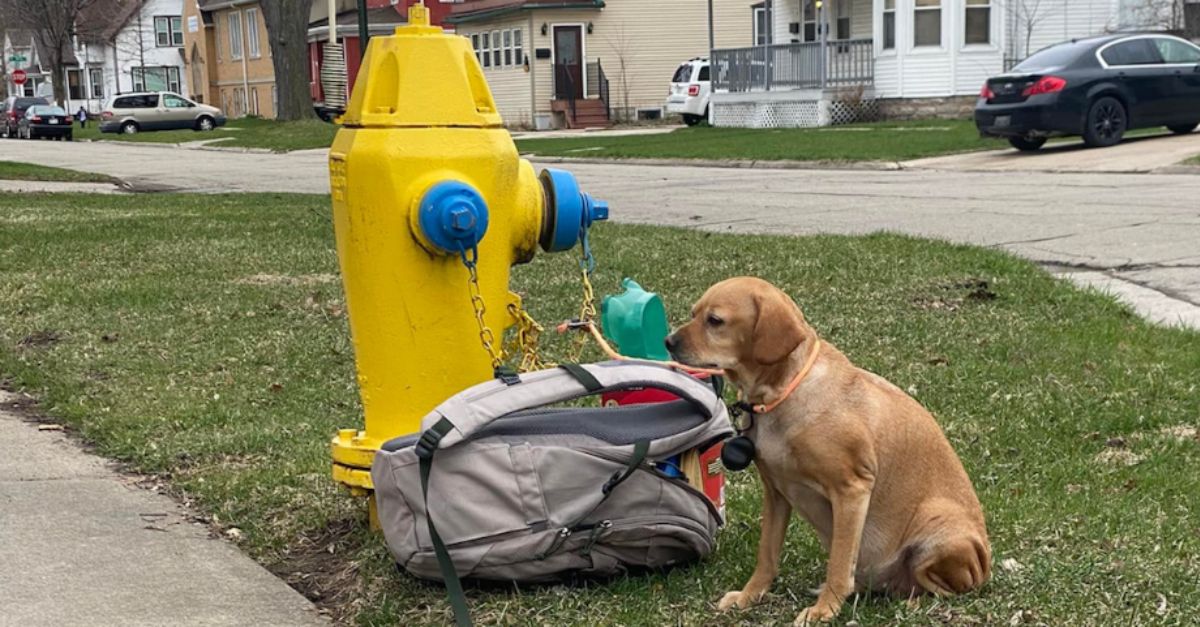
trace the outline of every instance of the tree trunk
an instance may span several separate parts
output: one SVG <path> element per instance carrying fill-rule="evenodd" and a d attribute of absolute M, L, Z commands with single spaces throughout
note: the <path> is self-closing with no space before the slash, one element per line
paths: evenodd
<path fill-rule="evenodd" d="M 282 0 L 261 0 L 260 4 L 271 50 L 277 93 L 276 119 L 283 120 L 311 119 L 316 117 L 309 87 L 309 75 L 307 42 L 308 10 L 297 10 L 293 3 Z"/>

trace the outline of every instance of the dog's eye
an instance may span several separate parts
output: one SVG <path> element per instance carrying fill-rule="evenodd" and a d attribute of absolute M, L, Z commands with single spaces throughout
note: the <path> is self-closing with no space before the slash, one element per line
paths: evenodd
<path fill-rule="evenodd" d="M 706 318 L 707 324 L 711 326 L 716 327 L 724 324 L 724 320 L 717 316 L 713 314 L 709 314 Z"/>

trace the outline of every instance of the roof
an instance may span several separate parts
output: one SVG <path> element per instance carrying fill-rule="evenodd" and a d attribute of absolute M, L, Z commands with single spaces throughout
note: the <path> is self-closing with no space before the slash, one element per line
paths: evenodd
<path fill-rule="evenodd" d="M 407 23 L 406 17 L 398 11 L 399 7 L 386 6 L 367 10 L 367 20 L 369 31 L 377 33 L 382 32 L 390 33 L 393 28 Z M 337 13 L 336 20 L 338 32 L 350 31 L 357 32 L 358 18 L 358 12 L 354 9 Z M 309 37 L 320 36 L 327 36 L 328 30 L 328 18 L 321 19 L 310 22 L 308 33 Z"/>
<path fill-rule="evenodd" d="M 448 23 L 453 24 L 477 21 L 484 21 L 523 11 L 558 9 L 602 9 L 605 5 L 605 0 L 469 0 L 452 6 L 451 14 L 444 20 Z"/>
<path fill-rule="evenodd" d="M 143 0 L 98 0 L 82 9 L 77 24 L 77 30 L 86 40 L 105 42 L 112 41 L 139 11 L 143 4 Z"/>
<path fill-rule="evenodd" d="M 41 36 L 34 36 L 33 40 L 37 48 L 38 60 L 42 70 L 46 71 L 50 68 L 52 56 L 49 54 L 50 48 Z M 74 53 L 69 40 L 63 42 L 63 64 L 66 66 L 79 65 L 78 60 Z"/>
<path fill-rule="evenodd" d="M 200 11 L 210 11 L 252 3 L 257 0 L 197 0 L 197 5 Z"/>

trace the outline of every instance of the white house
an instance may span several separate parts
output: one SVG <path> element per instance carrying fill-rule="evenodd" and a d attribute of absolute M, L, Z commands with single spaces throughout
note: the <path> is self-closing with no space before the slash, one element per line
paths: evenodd
<path fill-rule="evenodd" d="M 183 71 L 183 0 L 98 0 L 83 11 L 78 19 L 67 58 L 67 66 L 62 77 L 53 77 L 45 45 L 35 32 L 27 30 L 9 30 L 4 35 L 4 59 L 15 57 L 23 61 L 9 64 L 8 75 L 16 68 L 24 69 L 29 77 L 26 86 L 19 87 L 9 82 L 9 94 L 21 93 L 53 98 L 53 80 L 62 80 L 66 86 L 66 101 L 61 105 L 73 112 L 82 106 L 93 112 L 98 112 L 113 95 L 144 90 L 164 90 L 186 93 L 186 78 Z"/>
<path fill-rule="evenodd" d="M 1184 0 L 824 0 L 764 0 L 749 8 L 747 17 L 754 23 L 754 38 L 743 48 L 713 50 L 712 60 L 714 81 L 710 115 L 713 125 L 746 127 L 815 126 L 851 121 L 865 112 L 881 111 L 891 117 L 966 113 L 987 77 L 1000 73 L 1040 48 L 1061 41 L 1127 29 L 1162 30 L 1181 23 Z"/>

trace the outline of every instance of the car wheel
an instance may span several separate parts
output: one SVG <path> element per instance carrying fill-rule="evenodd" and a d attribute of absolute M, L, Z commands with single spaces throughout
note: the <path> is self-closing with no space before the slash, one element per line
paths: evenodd
<path fill-rule="evenodd" d="M 73 134 L 69 134 L 65 136 L 64 137 L 64 141 L 71 142 L 73 142 Z"/>
<path fill-rule="evenodd" d="M 1106 147 L 1114 145 L 1120 142 L 1127 127 L 1128 122 L 1125 106 L 1116 98 L 1105 96 L 1094 101 L 1089 109 L 1083 134 L 1084 144 L 1093 147 Z"/>
<path fill-rule="evenodd" d="M 1200 123 L 1193 123 L 1189 124 L 1171 125 L 1167 127 L 1172 133 L 1183 135 L 1189 134 L 1195 130 L 1197 126 L 1200 126 Z"/>
<path fill-rule="evenodd" d="M 1028 152 L 1038 151 L 1048 140 L 1044 137 L 1026 136 L 1024 137 L 1010 137 L 1008 140 L 1013 147 L 1021 151 Z"/>
<path fill-rule="evenodd" d="M 135 134 L 139 132 L 139 126 L 135 122 L 129 121 L 122 124 L 121 128 L 121 132 L 127 135 L 131 135 Z"/>
<path fill-rule="evenodd" d="M 198 119 L 196 127 L 197 131 L 211 131 L 215 128 L 215 124 L 214 120 L 210 117 L 205 116 Z"/>
<path fill-rule="evenodd" d="M 691 114 L 682 114 L 682 118 L 684 123 L 688 126 L 694 126 L 699 123 L 699 117 L 695 115 Z"/>

